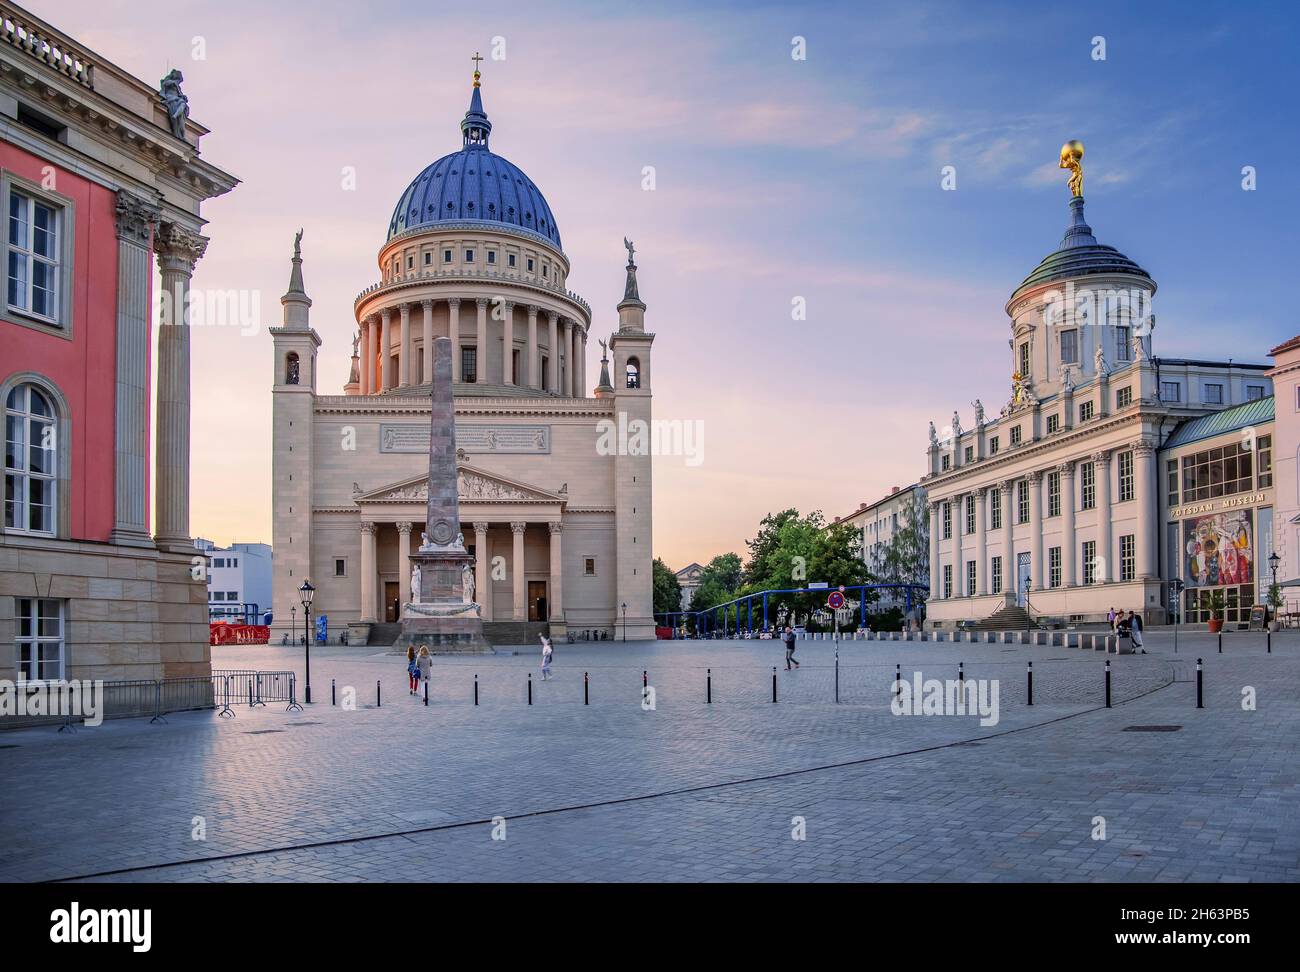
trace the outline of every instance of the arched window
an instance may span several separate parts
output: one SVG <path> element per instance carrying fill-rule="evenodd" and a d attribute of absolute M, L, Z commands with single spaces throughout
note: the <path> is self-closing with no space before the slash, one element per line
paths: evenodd
<path fill-rule="evenodd" d="M 299 357 L 296 352 L 289 352 L 286 358 L 286 370 L 285 383 L 291 385 L 297 385 L 300 381 L 300 366 Z"/>
<path fill-rule="evenodd" d="M 626 387 L 632 389 L 641 388 L 641 381 L 639 360 L 635 357 L 628 358 L 626 369 Z"/>
<path fill-rule="evenodd" d="M 34 384 L 20 384 L 11 389 L 6 399 L 5 414 L 5 498 L 4 521 L 6 529 L 53 535 L 56 531 L 56 499 L 59 449 L 58 436 L 58 417 L 51 398 Z"/>

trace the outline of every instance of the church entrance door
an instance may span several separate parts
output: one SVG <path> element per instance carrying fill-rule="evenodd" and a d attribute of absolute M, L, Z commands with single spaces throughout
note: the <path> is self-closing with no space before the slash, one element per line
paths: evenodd
<path fill-rule="evenodd" d="M 528 587 L 529 621 L 538 622 L 543 622 L 547 620 L 548 607 L 546 594 L 547 582 L 543 581 L 528 581 Z"/>
<path fill-rule="evenodd" d="M 396 623 L 400 621 L 400 586 L 398 582 L 392 581 L 385 581 L 384 586 L 385 610 L 385 620 L 389 623 Z"/>

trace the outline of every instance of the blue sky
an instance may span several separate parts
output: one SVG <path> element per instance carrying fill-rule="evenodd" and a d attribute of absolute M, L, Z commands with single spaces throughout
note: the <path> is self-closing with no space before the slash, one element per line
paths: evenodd
<path fill-rule="evenodd" d="M 306 269 L 327 392 L 346 379 L 353 296 L 375 279 L 375 258 L 396 198 L 427 162 L 457 148 L 473 53 L 505 37 L 507 58 L 482 65 L 493 148 L 523 168 L 548 197 L 574 268 L 569 281 L 594 307 L 593 337 L 615 327 L 625 235 L 635 239 L 654 349 L 655 415 L 704 422 L 705 462 L 656 461 L 655 551 L 675 566 L 740 549 L 764 513 L 789 506 L 841 514 L 921 475 L 927 426 L 980 396 L 995 412 L 1010 392 L 1005 298 L 1060 238 L 1067 220 L 1066 174 L 1055 167 L 1060 145 L 1073 136 L 1084 140 L 1087 216 L 1099 239 L 1136 259 L 1158 280 L 1156 354 L 1265 361 L 1268 348 L 1300 331 L 1283 297 L 1291 284 L 1296 215 L 1294 5 L 938 3 L 860 4 L 370 4 L 205 4 L 183 0 L 29 0 L 33 9 L 150 83 L 180 64 L 195 118 L 211 128 L 203 154 L 245 180 L 238 190 L 206 207 L 213 242 L 195 278 L 199 288 L 254 288 L 273 323 L 294 230 L 304 225 Z M 265 334 L 215 328 L 197 334 L 194 528 L 221 541 L 269 537 L 270 342 Z M 248 474 L 232 484 L 222 443 L 232 426 L 240 428 Z M 339 191 L 340 167 L 357 168 L 357 190 Z M 957 166 L 957 191 L 940 190 L 942 166 Z M 1258 191 L 1241 191 L 1242 166 L 1258 169 Z M 791 321 L 791 299 L 807 298 L 808 320 Z M 807 38 L 807 60 L 790 59 L 793 36 Z M 1106 61 L 1092 60 L 1094 36 L 1106 38 Z M 206 59 L 192 60 L 192 37 L 205 38 Z M 642 190 L 642 169 L 655 168 L 656 190 Z"/>

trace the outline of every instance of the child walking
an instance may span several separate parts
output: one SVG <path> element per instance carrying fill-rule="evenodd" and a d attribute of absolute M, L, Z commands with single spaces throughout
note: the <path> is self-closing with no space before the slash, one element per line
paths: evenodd
<path fill-rule="evenodd" d="M 408 667 L 407 665 L 409 695 L 415 695 L 417 691 L 419 677 L 418 670 L 416 663 L 416 651 L 414 645 L 409 645 L 407 652 Z"/>
<path fill-rule="evenodd" d="M 542 645 L 542 661 L 541 668 L 542 680 L 548 680 L 551 676 L 551 666 L 553 655 L 553 648 L 552 643 L 549 637 L 542 635 L 540 638 Z"/>

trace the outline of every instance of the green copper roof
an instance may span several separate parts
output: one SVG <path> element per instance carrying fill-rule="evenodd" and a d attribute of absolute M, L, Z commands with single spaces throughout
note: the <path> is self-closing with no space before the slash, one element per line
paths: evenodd
<path fill-rule="evenodd" d="M 1198 418 L 1186 420 L 1176 427 L 1162 448 L 1168 449 L 1231 432 L 1251 426 L 1273 421 L 1275 416 L 1275 397 L 1269 396 L 1209 414 Z"/>

